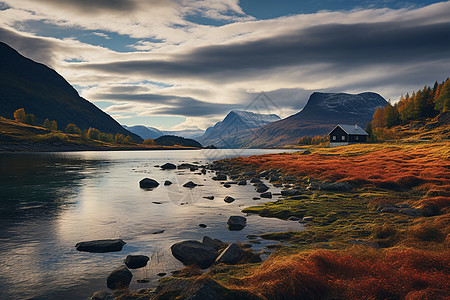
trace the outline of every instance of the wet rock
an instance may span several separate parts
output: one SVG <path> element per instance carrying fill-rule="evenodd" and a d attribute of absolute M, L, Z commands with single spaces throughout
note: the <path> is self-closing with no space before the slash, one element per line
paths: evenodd
<path fill-rule="evenodd" d="M 148 178 L 143 178 L 139 183 L 140 188 L 146 189 L 155 188 L 159 186 L 159 183 L 155 180 Z"/>
<path fill-rule="evenodd" d="M 214 200 L 214 196 L 204 196 L 203 198 L 210 200 Z"/>
<path fill-rule="evenodd" d="M 154 201 L 151 203 L 156 204 L 162 204 L 162 202 Z"/>
<path fill-rule="evenodd" d="M 227 180 L 227 176 L 224 174 L 217 174 L 216 176 L 212 177 L 213 180 L 218 181 L 222 181 Z"/>
<path fill-rule="evenodd" d="M 107 291 L 97 291 L 95 292 L 94 292 L 90 299 L 93 300 L 111 300 L 115 298 Z"/>
<path fill-rule="evenodd" d="M 225 184 L 229 184 L 230 185 L 239 183 L 236 181 L 228 181 L 226 182 L 225 183 Z"/>
<path fill-rule="evenodd" d="M 262 198 L 258 197 L 254 197 L 251 199 L 256 200 L 260 200 Z"/>
<path fill-rule="evenodd" d="M 156 274 L 161 277 L 165 276 L 168 274 L 166 273 L 163 272 Z"/>
<path fill-rule="evenodd" d="M 190 181 L 186 183 L 182 186 L 185 187 L 189 188 L 193 188 L 199 185 L 197 185 L 197 184 L 191 181 Z"/>
<path fill-rule="evenodd" d="M 297 190 L 299 189 L 289 188 L 291 189 L 281 190 L 281 195 L 287 197 L 299 195 L 301 194 L 301 191 Z"/>
<path fill-rule="evenodd" d="M 198 227 L 205 228 L 207 227 L 207 225 L 202 223 L 198 225 L 200 226 Z"/>
<path fill-rule="evenodd" d="M 331 191 L 349 191 L 354 187 L 347 182 L 341 182 L 329 183 L 325 182 L 323 183 L 319 183 L 318 185 L 320 190 Z"/>
<path fill-rule="evenodd" d="M 161 169 L 166 170 L 171 169 L 175 169 L 177 168 L 175 164 L 170 163 L 166 163 L 162 165 L 161 168 Z"/>
<path fill-rule="evenodd" d="M 180 261 L 185 265 L 195 264 L 204 269 L 207 268 L 213 264 L 218 255 L 217 251 L 213 248 L 200 242 L 191 240 L 177 243 L 171 246 L 171 250 L 174 257 Z"/>
<path fill-rule="evenodd" d="M 133 276 L 126 266 L 123 266 L 111 272 L 107 278 L 107 285 L 109 289 L 115 290 L 120 289 L 124 289 L 128 287 L 131 281 Z"/>
<path fill-rule="evenodd" d="M 215 262 L 218 263 L 234 264 L 237 263 L 240 257 L 243 252 L 239 246 L 235 243 L 232 243 L 218 256 Z"/>
<path fill-rule="evenodd" d="M 235 201 L 235 199 L 234 198 L 230 196 L 226 196 L 224 199 L 225 202 L 227 203 L 231 203 Z"/>
<path fill-rule="evenodd" d="M 237 183 L 239 186 L 243 186 L 247 185 L 247 181 L 246 180 L 242 180 Z"/>
<path fill-rule="evenodd" d="M 250 183 L 262 183 L 262 181 L 258 178 L 252 178 L 250 181 Z"/>
<path fill-rule="evenodd" d="M 168 180 L 167 179 L 164 183 L 164 186 L 168 186 L 172 184 L 172 182 Z"/>
<path fill-rule="evenodd" d="M 204 236 L 202 241 L 203 243 L 204 244 L 211 247 L 216 250 L 218 250 L 226 245 L 225 243 L 218 239 L 213 239 L 207 236 Z"/>
<path fill-rule="evenodd" d="M 269 178 L 269 182 L 274 182 L 279 180 L 281 178 L 277 176 L 272 176 L 270 177 Z"/>
<path fill-rule="evenodd" d="M 194 171 L 199 168 L 197 167 L 199 166 L 197 166 L 193 164 L 187 163 L 183 163 L 177 166 L 178 169 L 193 169 Z"/>
<path fill-rule="evenodd" d="M 261 196 L 259 197 L 264 198 L 272 198 L 272 193 L 270 192 L 266 192 L 259 195 Z"/>
<path fill-rule="evenodd" d="M 267 191 L 268 189 L 269 191 L 269 187 L 264 184 L 260 183 L 262 184 L 258 184 L 256 187 L 256 192 L 259 193 L 263 193 Z"/>
<path fill-rule="evenodd" d="M 206 172 L 206 169 L 202 168 L 204 169 L 201 169 L 201 173 L 204 174 L 206 174 L 207 170 Z"/>
<path fill-rule="evenodd" d="M 149 260 L 149 257 L 144 255 L 128 255 L 124 261 L 126 266 L 131 269 L 136 269 L 141 268 L 146 266 Z"/>
<path fill-rule="evenodd" d="M 233 231 L 242 230 L 246 225 L 246 218 L 241 216 L 230 216 L 227 222 L 228 228 L 228 229 Z"/>
<path fill-rule="evenodd" d="M 108 239 L 104 240 L 98 240 L 81 242 L 76 244 L 76 250 L 80 251 L 96 253 L 100 253 L 113 252 L 121 251 L 123 247 L 126 243 L 123 240 L 119 239 Z"/>
<path fill-rule="evenodd" d="M 229 184 L 225 183 L 223 186 L 226 188 L 230 188 L 232 186 Z"/>

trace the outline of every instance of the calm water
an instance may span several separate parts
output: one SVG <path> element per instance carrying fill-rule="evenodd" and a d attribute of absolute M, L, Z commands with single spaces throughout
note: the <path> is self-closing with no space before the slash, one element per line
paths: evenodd
<path fill-rule="evenodd" d="M 198 162 L 202 164 L 221 158 L 280 152 L 285 150 L 202 150 L 198 151 L 151 151 L 0 154 L 0 299 L 87 299 L 94 291 L 106 289 L 106 278 L 110 271 L 123 264 L 123 259 L 130 254 L 142 254 L 151 256 L 151 260 L 146 268 L 131 271 L 134 275 L 132 289 L 155 287 L 160 272 L 169 273 L 183 266 L 171 256 L 169 248 L 173 243 L 188 239 L 201 240 L 204 235 L 230 242 L 248 242 L 247 234 L 303 229 L 299 223 L 259 217 L 254 215 L 247 217 L 247 227 L 240 231 L 227 231 L 226 222 L 230 215 L 245 215 L 240 211 L 247 206 L 260 204 L 267 200 L 251 200 L 257 195 L 251 185 L 226 188 L 211 180 L 212 174 L 200 175 L 188 170 L 173 170 L 163 171 L 153 166 L 165 163 Z M 108 238 L 121 238 L 127 242 L 122 251 L 102 254 L 79 252 L 74 249 L 76 242 Z M 139 188 L 138 183 L 145 176 L 160 181 L 160 186 L 152 191 L 146 191 Z M 181 186 L 190 180 L 202 185 L 191 190 Z M 257 240 L 252 248 L 260 250 L 271 241 Z M 224 203 L 223 198 L 228 195 L 237 199 L 231 204 Z M 150 278 L 148 284 L 138 284 L 135 279 Z M 162 185 L 164 180 L 171 180 L 174 184 L 166 187 Z M 209 195 L 215 196 L 215 200 L 203 199 Z M 207 228 L 198 227 L 200 223 L 207 224 Z M 272 192 L 280 191 L 271 187 Z"/>

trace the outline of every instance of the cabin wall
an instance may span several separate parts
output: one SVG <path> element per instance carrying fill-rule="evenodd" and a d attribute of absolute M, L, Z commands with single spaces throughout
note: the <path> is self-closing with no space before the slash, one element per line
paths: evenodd
<path fill-rule="evenodd" d="M 336 127 L 329 135 L 330 139 L 330 143 L 341 143 L 345 142 L 348 143 L 349 141 L 349 137 L 347 133 L 342 129 L 340 127 Z"/>

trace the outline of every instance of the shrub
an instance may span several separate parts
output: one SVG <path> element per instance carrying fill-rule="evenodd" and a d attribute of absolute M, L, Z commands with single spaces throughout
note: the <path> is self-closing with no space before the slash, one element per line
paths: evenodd
<path fill-rule="evenodd" d="M 25 121 L 26 113 L 24 109 L 25 108 L 19 108 L 21 109 L 17 109 L 14 113 L 14 119 L 17 121 L 23 122 Z"/>
<path fill-rule="evenodd" d="M 87 137 L 88 139 L 97 140 L 100 133 L 100 131 L 94 128 L 90 127 L 87 132 Z"/>
<path fill-rule="evenodd" d="M 81 134 L 81 130 L 74 124 L 68 124 L 66 128 L 66 133 L 71 134 Z"/>

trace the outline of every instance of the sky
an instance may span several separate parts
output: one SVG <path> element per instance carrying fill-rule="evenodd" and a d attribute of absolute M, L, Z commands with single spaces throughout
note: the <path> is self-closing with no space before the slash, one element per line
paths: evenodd
<path fill-rule="evenodd" d="M 263 113 L 274 113 L 283 118 L 300 111 L 312 92 L 345 92 L 349 93 L 376 92 L 394 103 L 401 95 L 450 77 L 450 1 L 338 0 L 240 0 L 0 0 L 0 41 L 5 42 L 25 56 L 52 67 L 77 89 L 80 95 L 111 115 L 121 124 L 151 126 L 163 130 L 205 129 L 221 119 L 231 110 L 237 109 Z"/>

